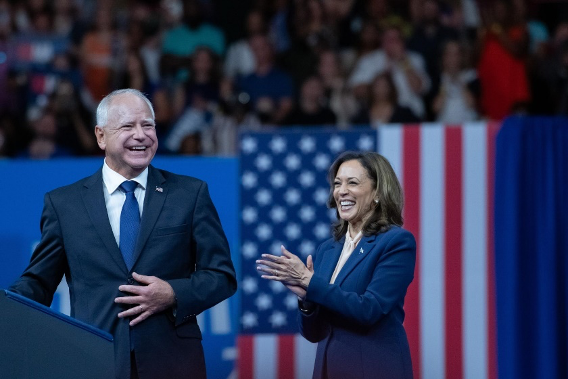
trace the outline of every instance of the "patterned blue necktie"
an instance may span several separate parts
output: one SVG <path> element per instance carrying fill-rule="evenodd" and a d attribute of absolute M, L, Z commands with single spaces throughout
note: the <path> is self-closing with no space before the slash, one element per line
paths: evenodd
<path fill-rule="evenodd" d="M 138 184 L 136 181 L 125 181 L 119 186 L 126 193 L 126 199 L 122 208 L 120 219 L 120 236 L 119 247 L 129 272 L 134 263 L 134 254 L 136 242 L 140 225 L 140 218 L 139 205 L 135 197 L 134 192 Z"/>

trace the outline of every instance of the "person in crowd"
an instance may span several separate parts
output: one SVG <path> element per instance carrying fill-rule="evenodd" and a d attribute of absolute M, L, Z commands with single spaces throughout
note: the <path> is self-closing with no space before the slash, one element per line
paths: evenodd
<path fill-rule="evenodd" d="M 54 11 L 53 28 L 55 33 L 60 35 L 69 36 L 73 31 L 77 22 L 77 6 L 74 1 L 70 0 L 54 0 L 53 5 Z"/>
<path fill-rule="evenodd" d="M 291 41 L 290 48 L 278 56 L 278 65 L 289 74 L 293 79 L 296 88 L 299 88 L 306 79 L 314 74 L 314 68 L 317 64 L 318 58 L 318 54 L 324 49 L 334 48 L 337 44 L 335 35 L 329 23 L 330 21 L 320 0 L 308 0 L 295 3 L 290 12 L 290 33 Z"/>
<path fill-rule="evenodd" d="M 401 2 L 389 0 L 366 0 L 364 8 L 363 19 L 372 22 L 374 22 L 379 29 L 383 29 L 391 25 L 398 25 L 404 39 L 405 39 L 410 35 L 412 28 L 410 20 L 403 16 L 403 12 L 400 10 L 406 5 Z"/>
<path fill-rule="evenodd" d="M 335 115 L 337 120 L 336 124 L 340 127 L 346 127 L 349 123 L 350 119 L 358 112 L 358 105 L 355 99 L 347 85 L 346 79 L 340 63 L 338 54 L 331 50 L 325 50 L 320 53 L 317 69 L 317 75 L 321 78 L 324 90 L 324 95 L 325 105 L 332 110 Z"/>
<path fill-rule="evenodd" d="M 72 156 L 72 152 L 59 144 L 58 145 L 57 138 L 58 130 L 56 118 L 52 111 L 47 110 L 38 115 L 37 119 L 31 121 L 33 136 L 26 149 L 18 154 L 19 158 L 39 159 L 42 160 L 46 159 Z"/>
<path fill-rule="evenodd" d="M 250 46 L 250 40 L 253 36 L 260 35 L 266 35 L 268 30 L 265 18 L 261 11 L 257 9 L 253 9 L 248 13 L 245 26 L 247 38 L 237 41 L 230 46 L 225 57 L 224 70 L 224 74 L 226 78 L 234 81 L 238 76 L 246 76 L 254 72 L 256 65 L 254 55 Z"/>
<path fill-rule="evenodd" d="M 70 288 L 71 298 L 71 314 L 78 319 L 112 334 L 114 338 L 116 378 L 206 378 L 206 370 L 200 331 L 195 316 L 235 293 L 237 284 L 228 244 L 206 183 L 198 179 L 161 170 L 150 165 L 158 145 L 151 102 L 141 93 L 131 88 L 112 92 L 101 101 L 97 109 L 97 125 L 95 129 L 98 145 L 106 154 L 101 168 L 94 174 L 75 183 L 46 193 L 41 223 L 42 237 L 33 254 L 29 265 L 10 290 L 47 306 L 51 303 L 56 289 L 64 274 Z"/>
<path fill-rule="evenodd" d="M 182 81 L 187 74 L 184 70 L 190 65 L 191 57 L 195 50 L 200 46 L 204 46 L 209 48 L 218 55 L 223 55 L 225 51 L 225 38 L 223 32 L 217 27 L 205 21 L 203 13 L 202 4 L 199 0 L 184 0 L 183 5 L 183 17 L 182 21 L 172 28 L 166 31 L 163 38 L 162 47 L 162 57 L 161 61 L 162 71 L 168 75 L 176 77 L 181 76 Z"/>
<path fill-rule="evenodd" d="M 191 75 L 189 81 L 182 87 L 178 87 L 176 96 L 174 98 L 174 114 L 180 117 L 175 122 L 165 142 L 166 148 L 171 152 L 196 155 L 202 152 L 200 145 L 201 133 L 206 129 L 210 127 L 214 113 L 217 112 L 220 94 L 220 85 L 219 64 L 216 56 L 209 48 L 201 47 L 194 52 L 191 63 Z"/>
<path fill-rule="evenodd" d="M 149 9 L 143 6 L 145 4 L 138 4 L 140 11 L 134 12 L 129 20 L 126 38 L 127 51 L 134 52 L 139 55 L 146 73 L 145 74 L 151 83 L 156 84 L 160 83 L 160 61 L 162 52 L 161 49 L 161 40 L 162 36 L 160 22 L 160 18 Z"/>
<path fill-rule="evenodd" d="M 530 99 L 530 95 L 526 64 L 529 42 L 526 24 L 519 20 L 518 14 L 510 2 L 506 0 L 497 0 L 485 7 L 485 26 L 480 40 L 481 46 L 479 62 L 477 67 L 481 88 L 481 94 L 480 103 L 483 115 L 491 119 L 500 120 L 510 114 L 526 107 Z"/>
<path fill-rule="evenodd" d="M 403 326 L 404 316 L 403 304 L 407 289 L 414 276 L 416 245 L 413 235 L 402 227 L 403 196 L 401 186 L 389 162 L 376 152 L 346 152 L 338 157 L 329 170 L 330 192 L 328 207 L 336 209 L 338 221 L 333 225 L 333 237 L 321 244 L 313 256 L 308 256 L 306 264 L 282 245 L 282 256 L 264 254 L 257 262 L 262 278 L 282 283 L 298 297 L 300 331 L 309 342 L 318 343 L 313 378 L 412 378 L 411 358 L 406 333 Z"/>
<path fill-rule="evenodd" d="M 368 124 L 375 128 L 385 124 L 394 123 L 417 123 L 421 120 L 413 113 L 411 109 L 399 104 L 397 90 L 390 72 L 384 72 L 376 76 L 372 82 L 370 88 L 370 103 L 367 109 L 364 109 L 354 118 L 352 123 L 357 125 Z"/>
<path fill-rule="evenodd" d="M 337 119 L 335 115 L 325 103 L 324 93 L 324 89 L 322 81 L 318 76 L 311 76 L 301 85 L 299 100 L 296 106 L 285 119 L 283 124 L 294 126 L 335 126 Z"/>
<path fill-rule="evenodd" d="M 80 63 L 86 91 L 90 99 L 89 104 L 92 109 L 96 108 L 96 105 L 116 84 L 117 74 L 121 71 L 118 62 L 124 61 L 124 39 L 113 24 L 113 14 L 110 8 L 101 7 L 97 10 L 92 30 L 85 35 L 80 46 Z"/>
<path fill-rule="evenodd" d="M 433 84 L 430 91 L 426 93 L 424 99 L 427 110 L 428 119 L 431 119 L 432 112 L 429 106 L 436 91 L 436 84 L 440 82 L 440 54 L 446 41 L 459 39 L 459 35 L 458 31 L 442 24 L 442 16 L 441 14 L 439 0 L 424 0 L 421 5 L 421 17 L 418 23 L 414 25 L 413 32 L 407 43 L 409 50 L 419 53 L 424 59 L 426 66 L 426 70 Z"/>
<path fill-rule="evenodd" d="M 361 58 L 358 62 L 349 80 L 349 84 L 353 89 L 355 96 L 364 99 L 367 93 L 367 88 L 376 75 L 386 71 L 391 72 L 399 97 L 399 103 L 409 108 L 419 117 L 425 117 L 425 109 L 422 97 L 430 88 L 431 82 L 426 70 L 424 60 L 419 54 L 406 50 L 400 29 L 395 26 L 389 26 L 383 31 L 382 40 L 382 48 Z"/>
<path fill-rule="evenodd" d="M 438 91 L 434 97 L 432 107 L 436 121 L 448 124 L 457 124 L 478 119 L 478 101 L 480 89 L 478 77 L 475 70 L 467 67 L 465 63 L 466 55 L 464 50 L 458 41 L 450 40 L 445 45 L 443 49 L 442 62 L 442 71 L 439 85 L 437 85 Z"/>
<path fill-rule="evenodd" d="M 157 85 L 158 84 L 150 80 L 145 64 L 138 50 L 131 50 L 126 53 L 125 62 L 125 66 L 122 81 L 120 88 L 131 88 L 136 89 L 147 95 L 151 100 Z"/>
<path fill-rule="evenodd" d="M 293 3 L 291 0 L 275 0 L 271 2 L 258 2 L 257 6 L 261 6 L 265 11 L 264 13 L 272 15 L 268 20 L 269 36 L 274 45 L 273 48 L 275 53 L 279 54 L 289 49 L 291 43 L 291 39 L 289 31 L 290 17 L 290 8 Z"/>
<path fill-rule="evenodd" d="M 532 104 L 534 112 L 538 114 L 546 114 L 553 115 L 555 114 L 568 115 L 568 22 L 561 22 L 555 29 L 549 48 L 549 53 L 545 56 L 535 62 L 532 78 L 532 86 L 531 88 L 534 93 Z"/>
<path fill-rule="evenodd" d="M 376 50 L 380 48 L 381 40 L 381 36 L 378 28 L 375 22 L 369 21 L 363 21 L 360 32 L 358 33 L 354 44 L 341 50 L 341 63 L 346 73 L 350 73 L 353 69 L 355 65 L 360 59 L 368 54 L 375 52 Z"/>
<path fill-rule="evenodd" d="M 255 72 L 247 76 L 238 79 L 236 85 L 236 91 L 241 95 L 248 98 L 253 110 L 257 113 L 264 124 L 280 124 L 286 117 L 293 108 L 293 96 L 294 92 L 292 80 L 290 76 L 275 66 L 273 48 L 267 36 L 257 35 L 251 39 L 250 43 L 256 62 Z"/>
<path fill-rule="evenodd" d="M 76 86 L 69 80 L 62 80 L 58 84 L 54 92 L 50 97 L 48 108 L 52 111 L 55 118 L 57 132 L 56 135 L 56 143 L 67 151 L 77 156 L 86 155 L 92 155 L 97 153 L 96 140 L 87 126 L 91 116 L 88 110 L 81 104 L 79 93 Z"/>

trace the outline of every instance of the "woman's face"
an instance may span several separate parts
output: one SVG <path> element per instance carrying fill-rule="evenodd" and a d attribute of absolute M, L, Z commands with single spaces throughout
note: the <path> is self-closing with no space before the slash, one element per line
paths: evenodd
<path fill-rule="evenodd" d="M 373 182 L 365 169 L 358 160 L 350 160 L 341 164 L 335 177 L 333 195 L 336 203 L 340 218 L 346 221 L 351 225 L 352 229 L 359 230 L 371 214 L 374 208 L 375 191 Z"/>

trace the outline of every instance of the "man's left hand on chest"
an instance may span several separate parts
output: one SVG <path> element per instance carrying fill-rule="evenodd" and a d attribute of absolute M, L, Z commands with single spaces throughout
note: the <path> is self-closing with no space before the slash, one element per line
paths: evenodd
<path fill-rule="evenodd" d="M 154 276 L 147 276 L 138 274 L 134 272 L 131 276 L 141 285 L 123 285 L 119 286 L 119 291 L 131 294 L 130 296 L 117 297 L 114 303 L 138 305 L 119 313 L 118 317 L 122 318 L 129 317 L 136 317 L 129 322 L 131 327 L 141 322 L 153 314 L 160 312 L 175 305 L 175 294 L 170 284 Z"/>

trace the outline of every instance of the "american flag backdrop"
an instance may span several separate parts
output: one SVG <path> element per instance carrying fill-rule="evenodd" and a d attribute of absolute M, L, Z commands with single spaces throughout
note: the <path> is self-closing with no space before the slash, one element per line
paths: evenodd
<path fill-rule="evenodd" d="M 311 378 L 316 345 L 309 343 L 297 334 L 297 297 L 287 290 L 282 284 L 261 279 L 256 270 L 255 260 L 264 252 L 280 255 L 281 244 L 304 260 L 309 254 L 313 254 L 320 243 L 329 238 L 331 221 L 336 219 L 335 211 L 331 212 L 325 207 L 330 192 L 326 177 L 328 168 L 336 157 L 345 150 L 376 150 L 376 132 L 372 130 L 356 131 L 290 130 L 276 133 L 266 132 L 241 134 L 241 273 L 241 333 L 238 338 L 238 370 L 240 378 Z"/>
<path fill-rule="evenodd" d="M 414 280 L 409 289 L 405 302 L 405 325 L 411 349 L 415 379 L 496 378 L 496 346 L 493 256 L 493 202 L 494 144 L 498 124 L 472 123 L 452 126 L 432 124 L 383 126 L 376 130 L 358 129 L 351 131 L 286 131 L 275 133 L 249 133 L 241 135 L 241 235 L 242 271 L 241 330 L 238 340 L 238 378 L 311 378 L 316 345 L 306 342 L 299 334 L 296 321 L 297 301 L 281 284 L 263 281 L 256 272 L 255 260 L 264 252 L 279 254 L 281 243 L 304 259 L 324 240 L 330 237 L 330 223 L 337 217 L 325 207 L 330 188 L 326 181 L 327 169 L 338 154 L 346 150 L 376 150 L 390 160 L 405 191 L 404 227 L 413 233 L 417 241 L 417 262 Z"/>

